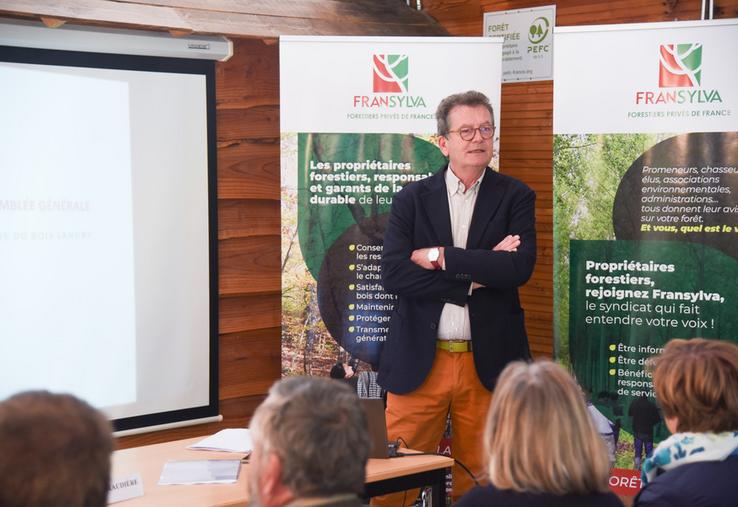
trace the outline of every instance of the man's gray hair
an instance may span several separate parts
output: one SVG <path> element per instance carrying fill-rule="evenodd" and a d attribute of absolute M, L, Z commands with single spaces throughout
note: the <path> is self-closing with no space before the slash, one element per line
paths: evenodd
<path fill-rule="evenodd" d="M 316 377 L 292 377 L 280 381 L 273 385 L 266 400 L 257 409 L 251 423 L 252 439 L 264 457 L 274 452 L 282 462 L 282 482 L 298 498 L 333 495 L 343 493 L 361 494 L 364 488 L 365 468 L 371 445 L 368 433 L 366 418 L 357 396 L 345 382 Z"/>
<path fill-rule="evenodd" d="M 448 116 L 451 110 L 457 106 L 483 106 L 489 111 L 493 128 L 495 126 L 494 113 L 493 108 L 487 96 L 479 91 L 470 90 L 466 92 L 451 95 L 443 99 L 440 103 L 436 111 L 437 129 L 438 134 L 445 137 L 449 133 L 450 127 L 448 121 Z"/>

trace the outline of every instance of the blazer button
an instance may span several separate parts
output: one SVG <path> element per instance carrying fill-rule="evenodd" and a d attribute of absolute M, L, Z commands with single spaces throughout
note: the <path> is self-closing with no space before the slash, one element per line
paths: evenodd
<path fill-rule="evenodd" d="M 437 326 L 437 324 L 433 322 L 430 324 L 430 328 L 433 330 L 435 330 Z"/>

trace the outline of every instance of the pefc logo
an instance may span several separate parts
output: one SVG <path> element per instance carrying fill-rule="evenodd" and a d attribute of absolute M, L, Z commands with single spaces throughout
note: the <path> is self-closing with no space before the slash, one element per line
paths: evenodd
<path fill-rule="evenodd" d="M 389 55 L 375 54 L 372 59 L 373 79 L 373 93 L 408 93 L 409 60 L 407 55 Z"/>
<path fill-rule="evenodd" d="M 528 36 L 529 41 L 533 44 L 539 44 L 545 40 L 549 32 L 550 24 L 549 20 L 545 17 L 539 17 L 534 20 L 530 26 Z"/>
<path fill-rule="evenodd" d="M 702 43 L 688 43 L 686 44 L 662 44 L 659 48 L 659 87 L 663 88 L 674 87 L 699 87 L 701 82 L 702 54 Z"/>

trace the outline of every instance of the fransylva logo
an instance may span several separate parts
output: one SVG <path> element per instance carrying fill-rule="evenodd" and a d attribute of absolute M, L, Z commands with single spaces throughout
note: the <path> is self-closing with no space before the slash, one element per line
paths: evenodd
<path fill-rule="evenodd" d="M 702 67 L 702 43 L 686 44 L 664 44 L 659 47 L 659 87 L 663 88 L 670 87 L 700 87 Z"/>
<path fill-rule="evenodd" d="M 687 43 L 683 44 L 659 44 L 659 88 L 677 88 L 673 90 L 635 91 L 635 103 L 644 105 L 659 104 L 705 104 L 722 101 L 719 91 L 714 89 L 710 90 L 701 88 L 702 68 L 702 43 Z"/>
<path fill-rule="evenodd" d="M 384 54 L 375 54 L 373 57 L 373 93 L 408 93 L 409 61 L 407 55 Z"/>
<path fill-rule="evenodd" d="M 353 108 L 412 108 L 427 107 L 423 96 L 409 96 L 409 56 L 400 54 L 374 54 L 372 57 L 373 95 L 353 95 Z"/>

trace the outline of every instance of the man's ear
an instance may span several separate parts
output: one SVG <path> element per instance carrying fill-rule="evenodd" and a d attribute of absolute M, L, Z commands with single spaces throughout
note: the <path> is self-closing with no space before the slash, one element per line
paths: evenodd
<path fill-rule="evenodd" d="M 282 460 L 274 453 L 270 453 L 265 459 L 260 477 L 260 486 L 262 505 L 264 507 L 282 507 L 294 500 L 294 496 L 291 490 L 284 484 L 283 477 L 284 472 Z"/>
<path fill-rule="evenodd" d="M 443 136 L 439 136 L 438 141 L 439 147 L 444 156 L 448 157 L 447 137 Z"/>
<path fill-rule="evenodd" d="M 266 495 L 273 496 L 278 489 L 282 486 L 282 463 L 280 458 L 274 453 L 270 453 L 266 458 L 265 462 L 263 465 L 261 477 L 261 491 Z"/>

